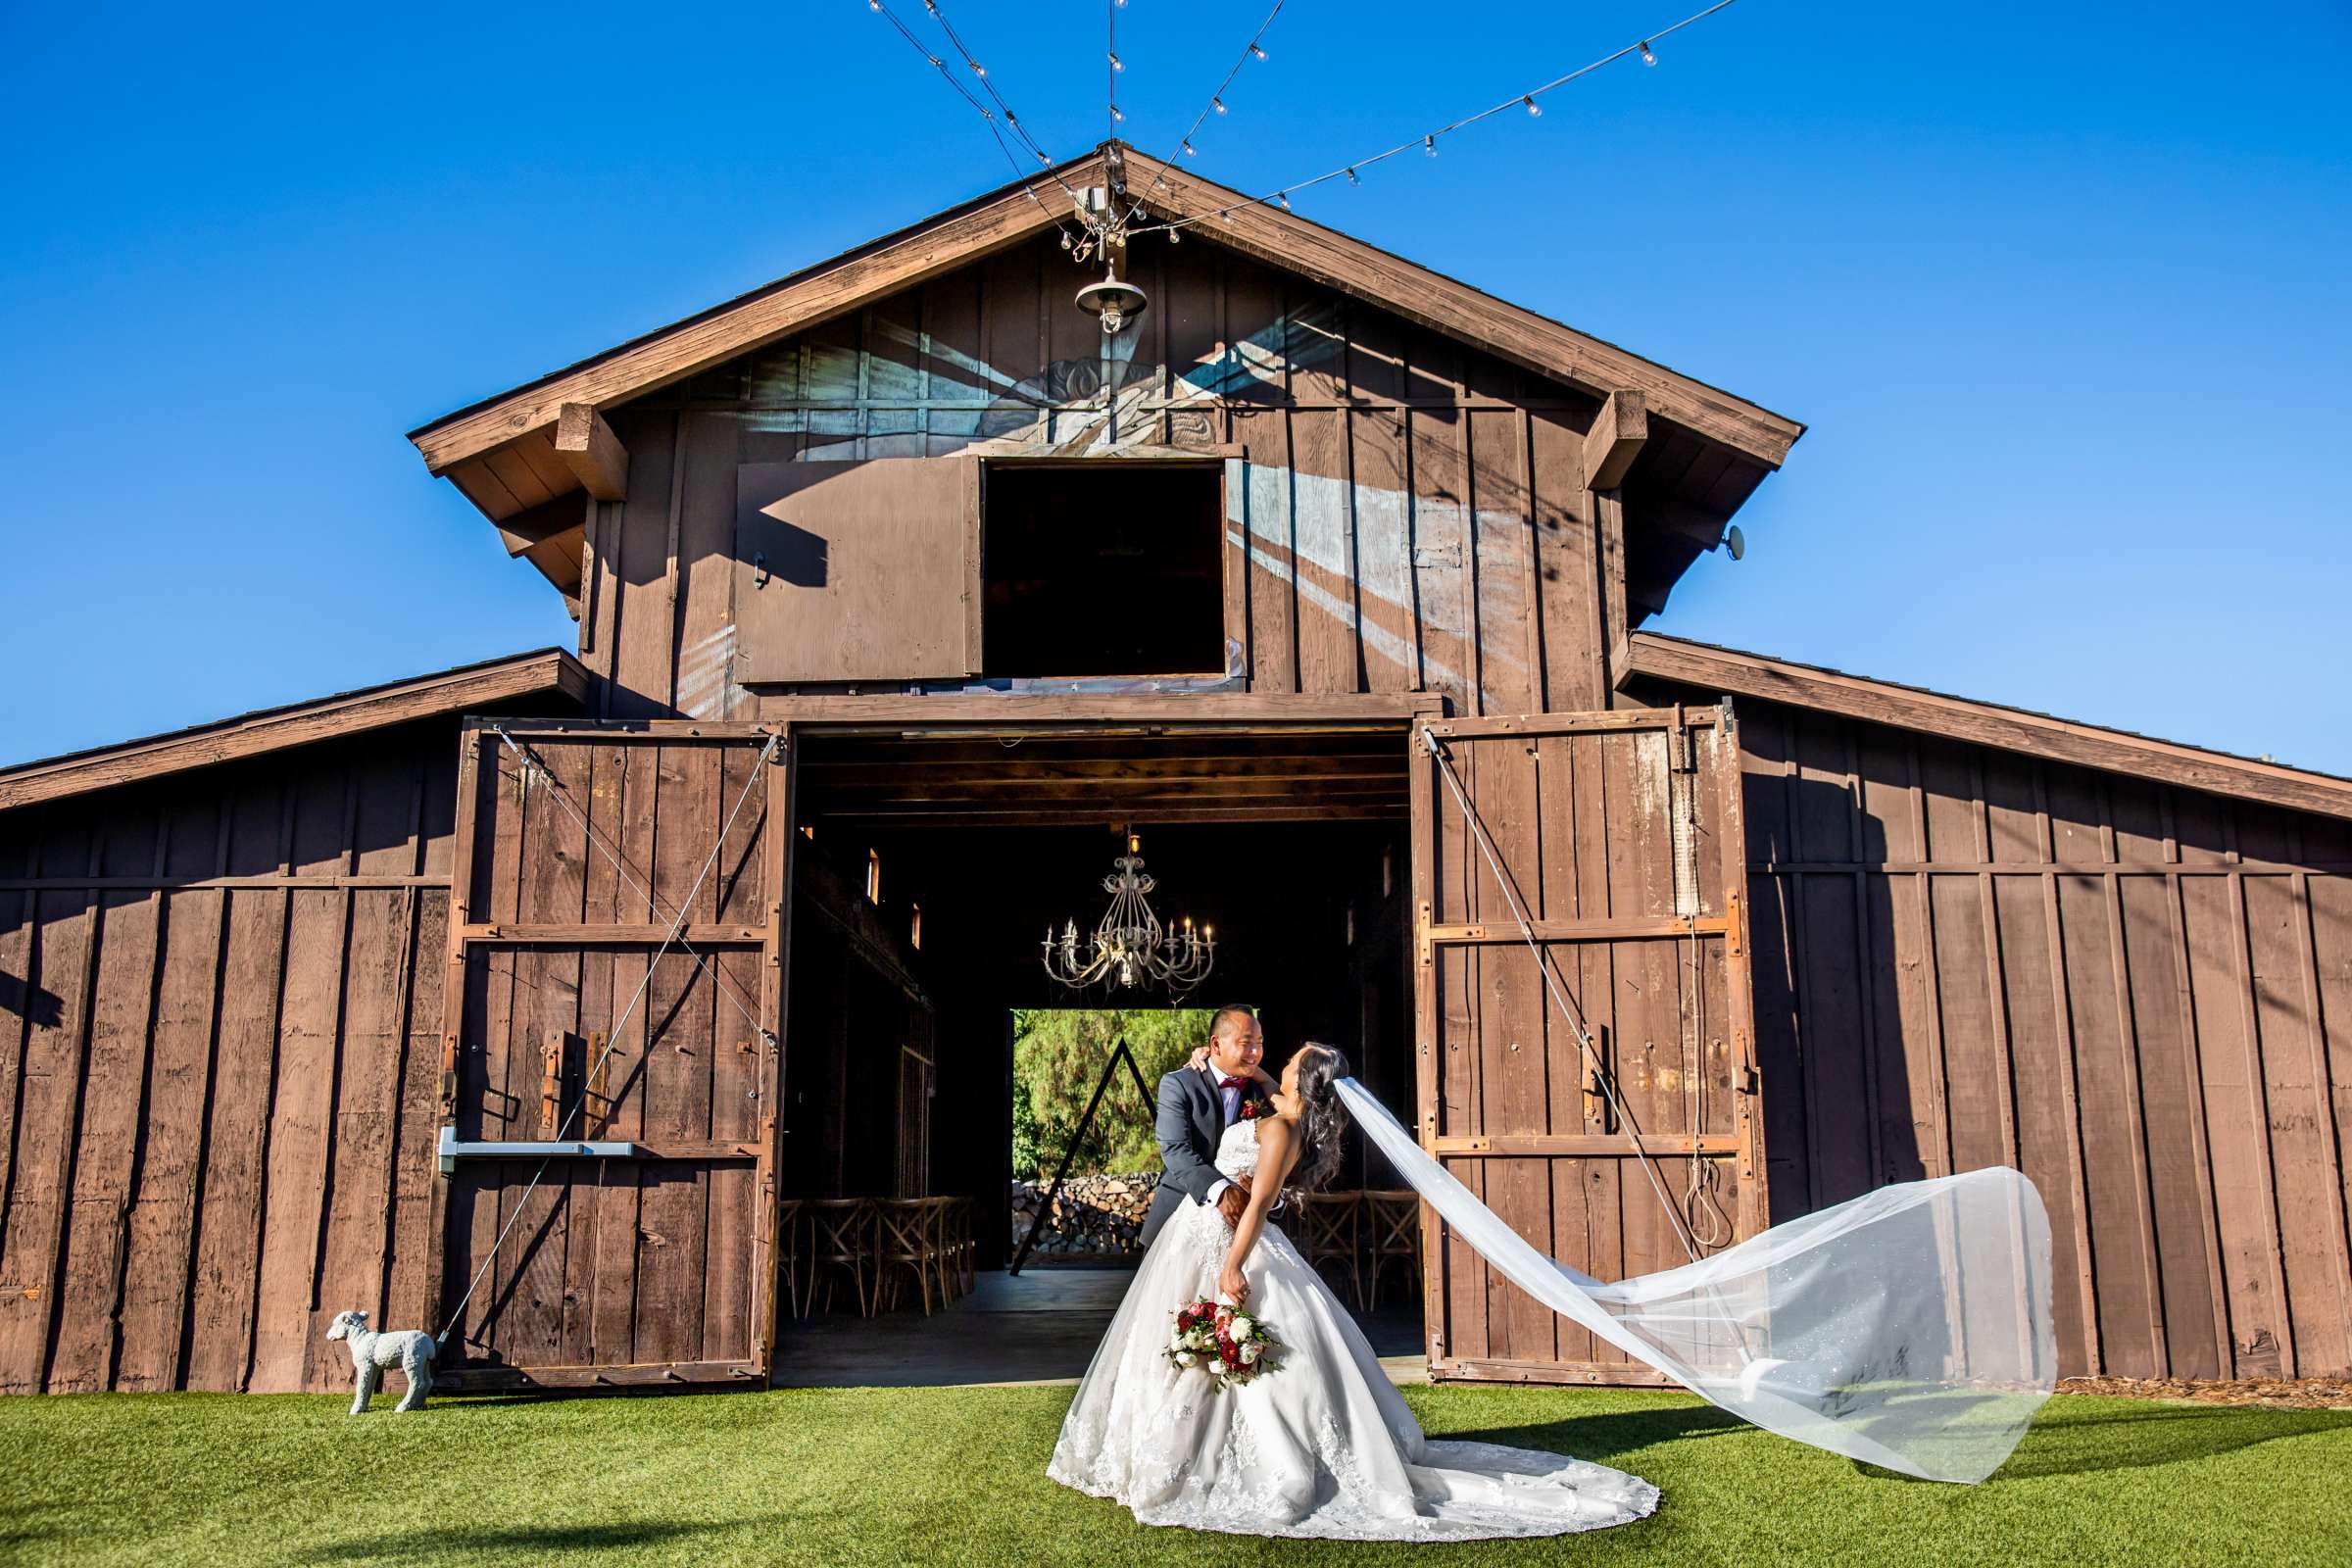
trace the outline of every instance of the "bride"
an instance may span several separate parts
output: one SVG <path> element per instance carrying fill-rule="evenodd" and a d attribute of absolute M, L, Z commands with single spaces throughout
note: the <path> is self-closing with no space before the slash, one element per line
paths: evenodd
<path fill-rule="evenodd" d="M 1315 1188 L 1335 1171 L 1346 1118 L 1336 1085 L 1349 1070 L 1340 1051 L 1309 1042 L 1287 1063 L 1268 1114 L 1234 1119 L 1215 1150 L 1215 1169 L 1250 1195 L 1237 1226 L 1210 1203 L 1186 1201 L 1152 1244 L 1078 1389 L 1048 1471 L 1063 1485 L 1126 1504 L 1140 1522 L 1240 1534 L 1360 1540 L 1446 1540 L 1549 1536 L 1632 1522 L 1656 1508 L 1657 1489 L 1634 1476 L 1548 1452 L 1426 1438 L 1353 1320 L 1267 1214 L 1287 1182 Z M 1262 1376 L 1222 1389 L 1201 1369 L 1179 1369 L 1166 1353 L 1178 1307 L 1203 1298 L 1240 1303 L 1278 1341 Z"/>

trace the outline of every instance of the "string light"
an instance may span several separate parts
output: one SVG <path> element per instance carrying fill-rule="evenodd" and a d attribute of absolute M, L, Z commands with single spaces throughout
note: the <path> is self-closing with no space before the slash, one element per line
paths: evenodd
<path fill-rule="evenodd" d="M 1180 140 L 1180 150 L 1185 157 L 1198 157 L 1193 139 L 1212 113 L 1221 118 L 1229 115 L 1230 110 L 1222 95 L 1230 88 L 1244 67 L 1253 59 L 1263 62 L 1267 57 L 1260 40 L 1281 13 L 1285 0 L 1275 1 L 1233 65 Z M 1167 176 L 1167 167 L 1165 162 L 1148 192 L 1135 200 L 1127 216 L 1130 220 L 1142 213 L 1145 199 L 1161 188 Z"/>
<path fill-rule="evenodd" d="M 1110 117 L 1114 122 L 1124 122 L 1125 117 L 1123 113 L 1114 102 L 1110 107 Z"/>
<path fill-rule="evenodd" d="M 1110 52 L 1108 58 L 1113 73 L 1125 71 L 1123 63 L 1115 52 Z"/>
<path fill-rule="evenodd" d="M 1532 94 L 1522 96 L 1522 100 L 1531 118 L 1540 118 L 1543 112 L 1541 108 L 1536 102 Z"/>
<path fill-rule="evenodd" d="M 1437 157 L 1437 137 L 1466 128 L 1515 106 L 1540 114 L 1536 98 L 1630 56 L 1640 55 L 1647 66 L 1656 64 L 1653 43 L 1728 9 L 1737 0 L 1716 0 L 1712 5 L 1573 71 L 1474 113 L 1374 154 L 1335 168 L 1308 179 L 1297 180 L 1255 199 L 1262 202 L 1344 177 L 1353 186 L 1361 183 L 1358 171 L 1408 151 L 1417 141 L 1427 157 Z M 1172 230 L 1207 220 L 1204 213 L 1130 231 L 1136 233 Z M 1229 220 L 1229 209 L 1217 213 Z"/>
<path fill-rule="evenodd" d="M 1018 179 L 1026 180 L 1021 160 L 1004 134 L 1007 128 L 1044 169 L 1052 172 L 1054 160 L 1028 133 L 952 28 L 936 0 L 924 0 L 926 10 L 946 33 L 959 56 L 977 73 L 997 112 L 992 112 L 946 65 L 942 57 L 930 50 L 883 0 L 868 0 L 869 11 L 885 18 L 906 41 L 982 119 Z M 1047 208 L 1033 185 L 1024 184 L 1024 194 L 1053 220 L 1066 247 L 1073 244 L 1069 229 Z M 1057 172 L 1052 176 L 1075 202 L 1077 194 Z"/>
<path fill-rule="evenodd" d="M 1278 197 L 1279 204 L 1283 211 L 1288 212 L 1292 210 L 1290 201 L 1286 192 L 1279 192 Z"/>

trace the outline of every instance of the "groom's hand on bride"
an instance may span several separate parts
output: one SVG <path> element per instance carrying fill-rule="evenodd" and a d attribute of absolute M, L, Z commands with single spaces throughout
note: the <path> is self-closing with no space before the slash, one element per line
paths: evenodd
<path fill-rule="evenodd" d="M 1228 1224 L 1237 1228 L 1246 1212 L 1250 1195 L 1247 1186 L 1248 1178 L 1244 1177 L 1234 1182 L 1218 1195 L 1217 1205 L 1222 1215 Z"/>

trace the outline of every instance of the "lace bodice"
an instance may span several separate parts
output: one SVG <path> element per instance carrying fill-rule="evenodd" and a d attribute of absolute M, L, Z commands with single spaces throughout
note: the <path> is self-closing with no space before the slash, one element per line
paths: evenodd
<path fill-rule="evenodd" d="M 1218 1173 L 1229 1181 L 1254 1173 L 1258 1160 L 1257 1120 L 1244 1117 L 1225 1129 L 1212 1162 Z"/>

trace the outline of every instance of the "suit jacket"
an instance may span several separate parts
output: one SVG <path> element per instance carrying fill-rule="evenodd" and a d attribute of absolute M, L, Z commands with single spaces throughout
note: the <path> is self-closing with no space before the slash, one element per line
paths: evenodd
<path fill-rule="evenodd" d="M 1206 1202 L 1209 1190 L 1224 1179 L 1212 1162 L 1226 1126 L 1215 1074 L 1184 1065 L 1162 1076 L 1157 1087 L 1155 1130 L 1164 1167 L 1139 1240 L 1147 1250 L 1168 1218 L 1184 1200 Z M 1244 1099 L 1263 1102 L 1263 1094 L 1254 1083 L 1244 1091 Z"/>

